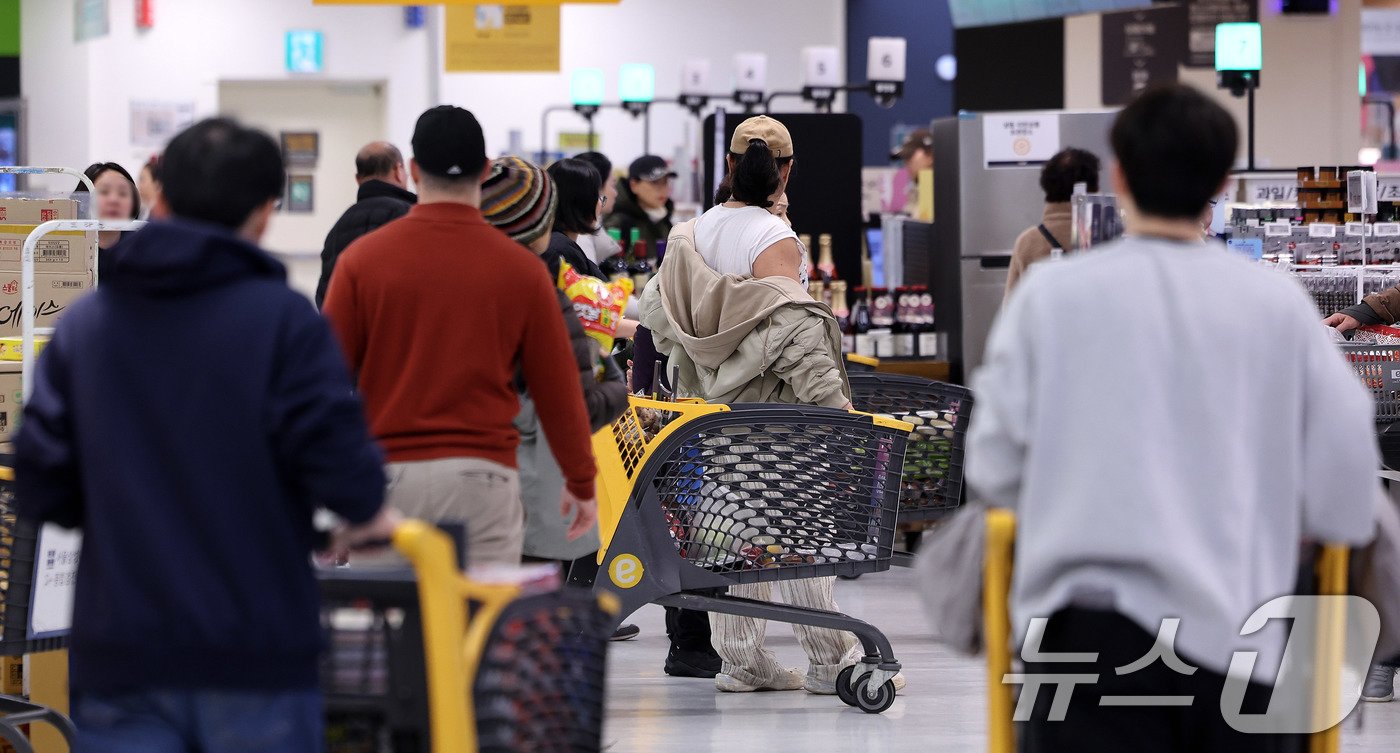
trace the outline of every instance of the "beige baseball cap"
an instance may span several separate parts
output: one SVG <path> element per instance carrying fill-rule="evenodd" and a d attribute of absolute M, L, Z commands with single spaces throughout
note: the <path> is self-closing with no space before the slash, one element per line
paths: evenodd
<path fill-rule="evenodd" d="M 751 141 L 755 139 L 765 141 L 775 158 L 788 158 L 794 156 L 794 149 L 789 131 L 781 122 L 766 115 L 760 115 L 744 121 L 737 128 L 731 142 L 731 153 L 742 155 L 747 152 Z"/>

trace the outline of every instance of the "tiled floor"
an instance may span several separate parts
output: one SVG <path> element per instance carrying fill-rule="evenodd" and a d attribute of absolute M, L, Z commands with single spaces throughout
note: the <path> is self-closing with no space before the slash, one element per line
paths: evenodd
<path fill-rule="evenodd" d="M 636 641 L 613 645 L 610 673 L 606 743 L 615 753 L 822 753 L 831 752 L 890 753 L 940 751 L 975 753 L 985 750 L 985 668 L 979 661 L 958 657 L 925 638 L 925 619 L 912 594 L 912 571 L 900 570 L 837 584 L 837 599 L 845 611 L 868 620 L 885 630 L 904 665 L 908 686 L 888 712 L 876 717 L 845 706 L 834 697 L 816 697 L 803 692 L 718 694 L 710 681 L 673 679 L 660 672 L 667 646 L 660 607 L 647 607 L 634 617 L 644 632 Z M 1393 753 L 1400 750 L 1400 703 L 1366 705 L 1347 722 L 1342 742 L 1345 753 Z M 776 623 L 769 628 L 769 642 L 791 666 L 805 666 L 805 659 L 787 627 Z"/>

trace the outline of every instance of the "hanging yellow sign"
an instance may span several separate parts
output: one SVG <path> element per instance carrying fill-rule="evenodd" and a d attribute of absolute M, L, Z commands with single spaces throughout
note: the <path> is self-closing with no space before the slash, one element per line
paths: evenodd
<path fill-rule="evenodd" d="M 445 68 L 447 72 L 560 72 L 560 6 L 511 5 L 448 6 L 445 10 Z"/>

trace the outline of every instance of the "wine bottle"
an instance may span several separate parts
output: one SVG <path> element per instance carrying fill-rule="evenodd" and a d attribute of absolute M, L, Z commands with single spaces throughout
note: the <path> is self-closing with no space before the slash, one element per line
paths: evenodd
<path fill-rule="evenodd" d="M 830 282 L 837 279 L 836 268 L 834 261 L 832 247 L 832 236 L 828 234 L 819 235 L 820 257 L 817 268 L 824 282 Z"/>
<path fill-rule="evenodd" d="M 854 337 L 855 352 L 860 355 L 867 356 L 875 356 L 872 338 L 869 333 L 871 328 L 869 291 L 865 286 L 856 287 L 856 299 L 850 315 Z"/>
<path fill-rule="evenodd" d="M 843 352 L 852 352 L 854 348 L 854 330 L 852 326 L 851 313 L 847 305 L 846 283 L 842 281 L 835 281 L 830 287 L 833 302 L 832 311 L 843 334 Z"/>

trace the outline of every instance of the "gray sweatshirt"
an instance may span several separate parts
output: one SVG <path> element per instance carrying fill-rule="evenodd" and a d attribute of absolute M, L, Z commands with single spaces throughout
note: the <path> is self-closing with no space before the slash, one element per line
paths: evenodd
<path fill-rule="evenodd" d="M 1255 679 L 1267 677 L 1281 654 L 1286 632 L 1278 622 L 1244 639 L 1239 635 L 1247 617 L 1268 601 L 1293 590 L 1302 539 L 1360 544 L 1373 538 L 1378 464 L 1370 397 L 1334 346 L 1304 291 L 1286 275 L 1257 266 L 1217 245 L 1129 237 L 1092 252 L 1036 264 L 1013 292 L 994 327 L 983 364 L 973 381 L 978 402 L 970 430 L 966 479 L 985 501 L 1014 509 L 1019 519 L 1011 608 L 1019 643 L 1032 617 L 1048 617 L 1067 604 L 1116 610 L 1155 636 L 1164 618 L 1181 618 L 1175 649 L 1190 664 L 1225 674 L 1235 651 L 1260 650 Z M 1252 316 L 1222 324 L 1219 311 L 1248 310 Z"/>

